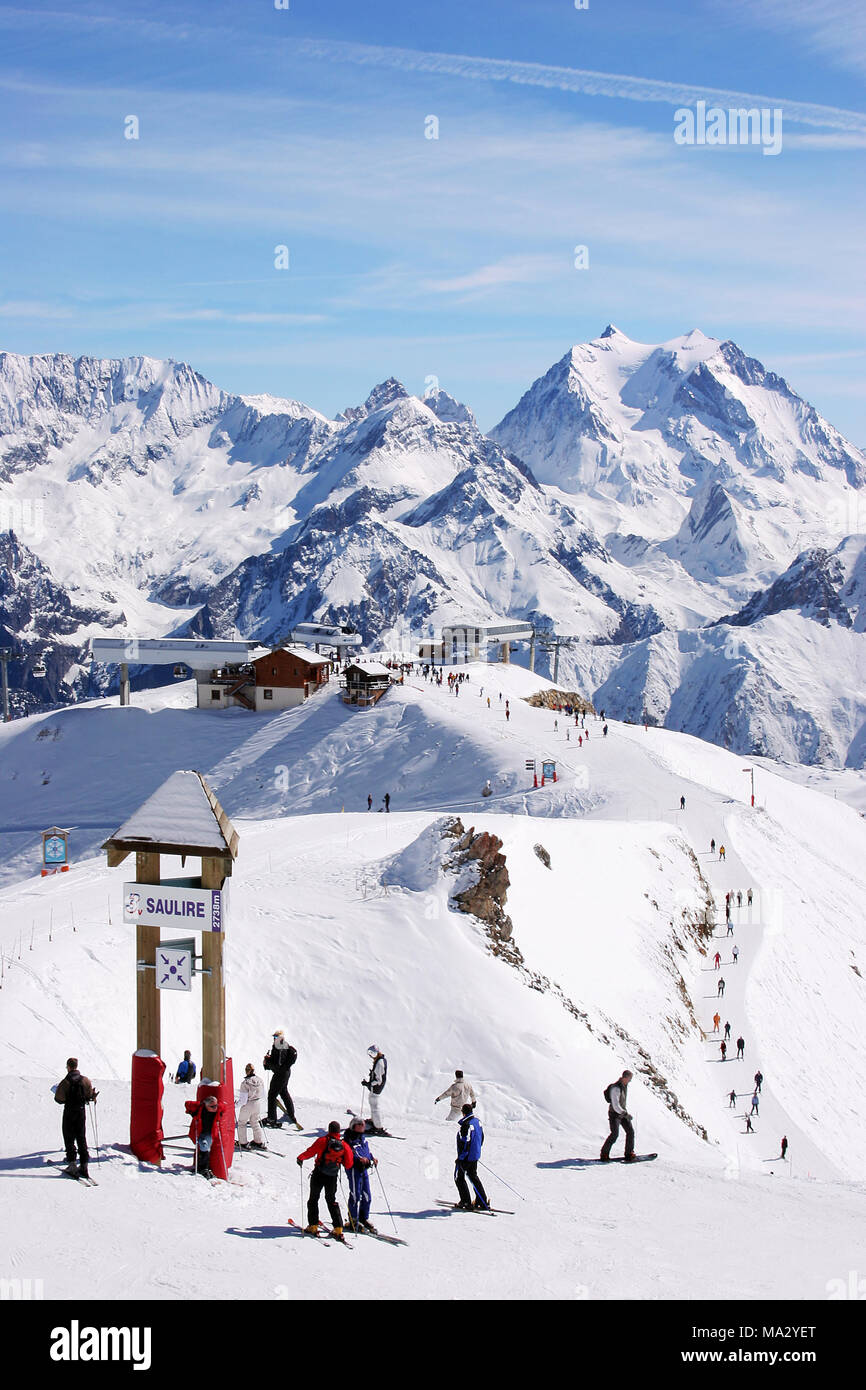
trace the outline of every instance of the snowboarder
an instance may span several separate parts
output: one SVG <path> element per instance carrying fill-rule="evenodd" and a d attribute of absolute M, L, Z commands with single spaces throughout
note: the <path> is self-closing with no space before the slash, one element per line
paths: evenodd
<path fill-rule="evenodd" d="M 744 1058 L 744 1051 L 745 1043 L 744 1039 L 741 1035 L 737 1040 L 737 1060 Z"/>
<path fill-rule="evenodd" d="M 391 1137 L 384 1127 L 379 1099 L 384 1089 L 387 1078 L 387 1060 L 375 1042 L 367 1050 L 372 1062 L 368 1078 L 362 1081 L 361 1085 L 370 1091 L 371 1127 L 368 1133 Z"/>
<path fill-rule="evenodd" d="M 783 1136 L 781 1142 L 781 1158 L 784 1160 L 786 1157 L 788 1147 L 788 1143 L 787 1136 Z"/>
<path fill-rule="evenodd" d="M 739 947 L 735 944 L 732 949 L 732 960 L 735 965 L 738 961 L 739 953 Z"/>
<path fill-rule="evenodd" d="M 733 1089 L 729 1095 L 729 1108 L 735 1108 L 737 1099 L 737 1094 L 735 1089 Z"/>
<path fill-rule="evenodd" d="M 383 799 L 385 807 L 385 811 L 389 813 L 390 807 L 390 794 L 386 793 Z"/>
<path fill-rule="evenodd" d="M 462 1109 L 465 1104 L 470 1104 L 473 1109 L 478 1100 L 470 1083 L 464 1079 L 464 1074 L 462 1070 L 455 1070 L 455 1081 L 438 1096 L 434 1103 L 438 1103 L 445 1098 L 449 1098 L 450 1106 L 447 1121 L 456 1121 L 462 1113 Z"/>
<path fill-rule="evenodd" d="M 210 1158 L 215 1136 L 218 1142 L 222 1142 L 220 1130 L 222 1119 L 226 1109 L 225 1103 L 219 1101 L 216 1095 L 210 1094 L 202 1101 L 185 1101 L 185 1110 L 191 1117 L 189 1136 L 195 1144 L 195 1153 L 192 1171 L 208 1179 L 215 1177 L 212 1171 Z"/>
<path fill-rule="evenodd" d="M 724 995 L 725 989 L 725 981 L 721 977 L 718 983 L 717 994 L 720 997 Z"/>
<path fill-rule="evenodd" d="M 370 1187 L 369 1168 L 378 1166 L 378 1161 L 370 1152 L 365 1131 L 365 1122 L 361 1116 L 355 1116 L 343 1135 L 343 1141 L 352 1149 L 353 1159 L 352 1167 L 347 1171 L 349 1192 L 348 1205 L 348 1224 L 354 1232 L 362 1231 L 371 1234 L 378 1234 L 369 1220 L 372 1196 Z"/>
<path fill-rule="evenodd" d="M 371 794 L 368 794 L 367 800 L 367 804 L 368 812 L 372 810 L 372 803 L 373 799 Z"/>
<path fill-rule="evenodd" d="M 724 1039 L 720 1044 L 720 1048 L 722 1060 L 724 1062 L 726 1061 L 727 1045 Z"/>
<path fill-rule="evenodd" d="M 680 799 L 680 809 L 684 811 L 686 804 L 686 800 L 683 794 Z"/>
<path fill-rule="evenodd" d="M 249 1124 L 252 1129 L 252 1138 L 248 1147 L 255 1149 L 262 1149 L 266 1147 L 260 1123 L 261 1107 L 265 1092 L 263 1080 L 256 1075 L 253 1064 L 249 1061 L 245 1067 L 245 1075 L 240 1087 L 239 1103 L 240 1107 L 237 1118 L 238 1142 L 241 1148 L 247 1147 L 247 1128 Z"/>
<path fill-rule="evenodd" d="M 719 861 L 725 861 L 725 846 L 720 844 L 719 851 Z"/>
<path fill-rule="evenodd" d="M 717 971 L 720 967 L 721 959 L 721 954 L 717 951 L 714 957 L 714 962 L 715 968 Z"/>
<path fill-rule="evenodd" d="M 610 1127 L 610 1132 L 602 1147 L 600 1157 L 603 1162 L 610 1161 L 610 1151 L 618 1136 L 620 1127 L 625 1131 L 625 1161 L 634 1161 L 634 1132 L 632 1118 L 627 1109 L 627 1087 L 634 1073 L 625 1069 L 620 1078 L 605 1089 L 604 1096 L 608 1103 L 608 1116 Z"/>
<path fill-rule="evenodd" d="M 86 1107 L 89 1102 L 95 1102 L 98 1092 L 94 1090 L 90 1079 L 80 1073 L 77 1058 L 69 1057 L 66 1064 L 66 1075 L 54 1089 L 54 1102 L 63 1106 L 62 1133 L 66 1154 L 66 1172 L 75 1177 L 88 1178 L 89 1160 L 86 1133 Z M 78 1165 L 76 1168 L 76 1145 L 78 1154 Z"/>
<path fill-rule="evenodd" d="M 304 1127 L 296 1119 L 292 1097 L 286 1088 L 293 1066 L 297 1060 L 297 1050 L 287 1042 L 281 1028 L 274 1033 L 272 1047 L 264 1058 L 263 1064 L 264 1070 L 273 1072 L 268 1092 L 267 1118 L 261 1122 L 265 1127 L 278 1128 L 280 1123 L 277 1114 L 277 1102 L 278 1098 L 282 1101 L 288 1121 L 294 1124 L 299 1131 Z"/>
<path fill-rule="evenodd" d="M 761 1094 L 763 1077 L 763 1076 L 760 1070 L 755 1073 L 754 1079 L 756 1091 L 757 1094 Z"/>
<path fill-rule="evenodd" d="M 192 1061 L 190 1050 L 186 1050 L 182 1061 L 178 1065 L 175 1075 L 175 1084 L 189 1083 L 192 1082 L 196 1075 L 196 1064 Z"/>
<path fill-rule="evenodd" d="M 483 1130 L 479 1119 L 472 1112 L 472 1106 L 467 1103 L 462 1108 L 463 1117 L 457 1128 L 457 1154 L 454 1177 L 460 1200 L 456 1205 L 459 1209 L 468 1210 L 474 1208 L 489 1209 L 490 1205 L 482 1183 L 476 1172 L 484 1140 Z M 466 1180 L 468 1176 L 476 1195 L 473 1203 Z"/>
<path fill-rule="evenodd" d="M 341 1138 L 339 1121 L 333 1119 L 329 1124 L 327 1133 L 314 1141 L 310 1147 L 296 1158 L 300 1167 L 306 1159 L 311 1158 L 315 1160 L 311 1177 L 307 1213 L 308 1224 L 305 1229 L 308 1234 L 317 1235 L 319 1228 L 319 1200 L 323 1191 L 332 1223 L 332 1233 L 338 1240 L 343 1238 L 343 1222 L 336 1196 L 337 1185 L 341 1166 L 349 1173 L 353 1166 L 354 1158 L 352 1148 Z"/>

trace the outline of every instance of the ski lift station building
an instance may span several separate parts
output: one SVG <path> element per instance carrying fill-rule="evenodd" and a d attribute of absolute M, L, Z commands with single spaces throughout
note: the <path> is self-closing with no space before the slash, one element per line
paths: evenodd
<path fill-rule="evenodd" d="M 506 663 L 510 662 L 511 642 L 525 641 L 530 643 L 530 669 L 534 669 L 535 643 L 535 630 L 532 624 L 521 620 L 514 621 L 478 622 L 467 620 L 458 620 L 441 628 L 441 642 L 426 642 L 421 644 L 419 656 L 433 660 L 440 659 L 445 663 L 457 664 L 486 658 L 486 649 L 492 644 L 499 645 L 499 660 Z"/>

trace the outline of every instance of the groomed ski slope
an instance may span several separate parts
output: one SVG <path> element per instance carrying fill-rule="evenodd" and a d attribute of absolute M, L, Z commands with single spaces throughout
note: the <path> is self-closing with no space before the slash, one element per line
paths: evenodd
<path fill-rule="evenodd" d="M 47 1282 L 45 1294 L 138 1297 L 217 1295 L 319 1297 L 329 1276 L 320 1261 L 363 1259 L 371 1290 L 393 1297 L 822 1297 L 827 1281 L 863 1264 L 865 1128 L 846 1078 L 856 1074 L 863 998 L 863 820 L 845 805 L 760 770 L 755 812 L 741 759 L 682 735 L 589 720 L 590 742 L 578 749 L 565 716 L 529 708 L 519 697 L 547 683 L 517 668 L 473 666 L 458 698 L 414 678 L 372 711 L 343 711 L 331 690 L 298 711 L 266 719 L 183 710 L 184 689 L 154 693 L 132 711 L 101 704 L 19 722 L 0 730 L 3 783 L 15 773 L 18 825 L 83 822 L 75 838 L 104 838 L 174 767 L 195 765 L 209 777 L 241 834 L 227 933 L 229 1046 L 238 1074 L 248 1058 L 259 1064 L 273 1028 L 284 1026 L 300 1052 L 292 1089 L 309 1134 L 360 1101 L 368 1042 L 378 1041 L 389 1056 L 388 1123 L 406 1142 L 379 1141 L 382 1176 L 407 1250 L 367 1242 L 352 1255 L 327 1253 L 290 1235 L 285 1216 L 301 1217 L 297 1167 L 288 1158 L 240 1156 L 230 1188 L 211 1188 L 179 1170 L 184 1147 L 171 1149 L 161 1174 L 140 1166 L 128 1155 L 128 1067 L 134 1044 L 132 940 L 119 922 L 123 873 L 93 858 L 50 880 L 19 876 L 36 836 L 19 830 L 0 903 L 4 976 L 0 1073 L 7 1117 L 0 1162 L 15 1200 L 7 1263 Z M 502 838 L 511 880 L 507 905 L 525 972 L 493 955 L 480 923 L 448 907 L 455 880 L 441 869 L 441 826 L 451 813 Z M 484 1160 L 527 1200 L 490 1180 L 491 1197 L 517 1214 L 493 1219 L 444 1214 L 434 1198 L 450 1196 L 453 1134 L 433 1101 L 458 1065 L 474 1080 L 488 1137 Z M 99 1190 L 85 1192 L 52 1175 L 44 1160 L 59 1157 L 59 1115 L 48 1090 L 71 1051 L 101 1088 Z M 659 1150 L 660 1160 L 636 1170 L 592 1165 L 607 1127 L 601 1090 L 626 1064 L 636 1072 L 631 1098 L 640 1151 Z M 188 1045 L 197 1057 L 200 1023 L 197 997 L 163 999 L 163 1056 L 173 1066 Z M 745 1061 L 721 1063 L 712 1024 L 718 978 L 710 958 L 718 945 L 727 989 L 719 1011 L 747 1041 Z M 707 882 L 717 899 L 716 936 L 705 955 L 683 924 L 703 914 Z M 724 926 L 724 891 L 754 888 L 753 912 L 733 910 L 739 965 L 734 967 Z M 556 756 L 558 784 L 528 791 L 525 758 Z M 756 1066 L 766 1076 L 755 1136 L 742 1133 Z M 184 1133 L 180 1088 L 169 1089 L 166 1134 Z M 32 777 L 33 739 L 61 721 L 61 737 L 37 740 L 49 781 Z M 365 812 L 367 792 L 392 795 L 392 814 Z M 272 1142 L 292 1156 L 310 1141 L 281 1131 Z M 725 864 L 709 854 L 710 836 L 728 847 Z M 376 1183 L 376 1224 L 391 1232 Z M 790 1162 L 777 1163 L 782 1132 L 790 1141 Z M 550 853 L 548 870 L 533 851 L 538 842 Z"/>

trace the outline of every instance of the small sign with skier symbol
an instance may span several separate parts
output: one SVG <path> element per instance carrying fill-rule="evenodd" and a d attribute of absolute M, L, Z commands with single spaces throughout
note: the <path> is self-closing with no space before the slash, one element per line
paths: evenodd
<path fill-rule="evenodd" d="M 158 989 L 187 991 L 191 990 L 193 960 L 190 950 L 159 946 L 156 955 L 156 973 Z"/>

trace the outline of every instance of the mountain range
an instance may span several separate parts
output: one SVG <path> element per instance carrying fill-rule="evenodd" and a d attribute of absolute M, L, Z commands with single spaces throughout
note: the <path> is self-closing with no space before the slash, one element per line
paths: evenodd
<path fill-rule="evenodd" d="M 73 701 L 108 688 L 111 672 L 90 665 L 87 643 L 95 635 L 241 636 L 276 643 L 295 622 L 317 619 L 353 623 L 370 649 L 413 648 L 446 621 L 518 617 L 571 640 L 559 650 L 559 684 L 580 688 L 615 717 L 665 724 L 742 752 L 799 762 L 862 768 L 866 759 L 866 664 L 863 639 L 866 458 L 778 376 L 735 346 L 695 331 L 660 345 L 639 344 L 609 325 L 597 340 L 571 348 L 486 436 L 468 408 L 440 389 L 419 399 L 391 377 L 332 420 L 296 400 L 225 393 L 186 365 L 143 357 L 118 360 L 0 354 L 0 640 L 29 659 L 9 672 L 16 711 Z M 542 645 L 537 669 L 550 674 L 554 656 Z M 37 655 L 46 663 L 45 678 L 31 671 Z"/>

